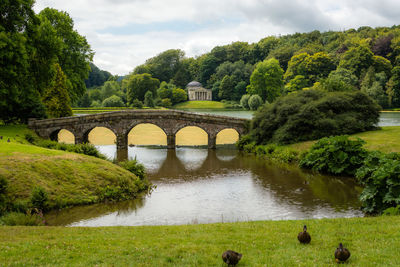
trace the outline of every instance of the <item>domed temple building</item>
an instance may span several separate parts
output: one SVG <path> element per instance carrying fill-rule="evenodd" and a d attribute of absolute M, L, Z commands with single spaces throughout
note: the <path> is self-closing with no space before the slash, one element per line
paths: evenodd
<path fill-rule="evenodd" d="M 211 101 L 212 99 L 212 90 L 204 88 L 203 88 L 201 83 L 196 81 L 192 81 L 187 85 L 187 89 L 189 101 L 197 100 L 195 101 L 202 100 L 206 100 Z"/>

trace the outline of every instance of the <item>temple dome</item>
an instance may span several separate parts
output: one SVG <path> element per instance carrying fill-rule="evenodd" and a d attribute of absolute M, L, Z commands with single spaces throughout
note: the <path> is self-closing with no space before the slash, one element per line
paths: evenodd
<path fill-rule="evenodd" d="M 202 87 L 202 84 L 201 83 L 196 81 L 193 81 L 189 83 L 188 82 L 187 87 Z"/>

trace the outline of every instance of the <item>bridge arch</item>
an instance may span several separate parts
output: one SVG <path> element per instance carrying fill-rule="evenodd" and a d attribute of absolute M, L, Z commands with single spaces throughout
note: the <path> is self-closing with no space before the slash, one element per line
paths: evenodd
<path fill-rule="evenodd" d="M 239 139 L 240 137 L 240 133 L 234 128 L 224 128 L 217 133 L 216 138 L 216 145 L 232 144 L 236 143 Z"/>
<path fill-rule="evenodd" d="M 60 129 L 52 130 L 49 136 L 49 139 L 53 141 L 61 142 L 69 144 L 74 144 L 75 142 L 75 135 L 73 131 L 73 130 L 66 128 L 58 128 Z M 60 135 L 64 135 L 62 136 L 60 141 Z M 64 137 L 66 138 L 63 138 Z"/>
<path fill-rule="evenodd" d="M 209 135 L 209 133 L 203 128 L 198 126 L 188 125 L 183 127 L 182 127 L 175 133 L 176 143 L 177 146 L 199 146 L 208 145 Z"/>
<path fill-rule="evenodd" d="M 87 143 L 91 143 L 95 145 L 111 145 L 116 144 L 117 134 L 113 128 L 111 127 L 107 127 L 107 125 L 97 125 L 86 129 L 84 132 L 83 137 L 83 142 Z M 103 135 L 102 137 L 96 136 L 99 132 Z"/>
<path fill-rule="evenodd" d="M 127 130 L 128 145 L 158 145 L 167 146 L 167 134 L 165 130 L 161 127 L 155 123 L 151 122 L 138 122 L 140 123 L 135 123 L 132 127 Z"/>

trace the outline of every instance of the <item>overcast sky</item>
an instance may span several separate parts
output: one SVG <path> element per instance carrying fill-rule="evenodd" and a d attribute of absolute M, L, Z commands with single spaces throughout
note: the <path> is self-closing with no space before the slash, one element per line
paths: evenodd
<path fill-rule="evenodd" d="M 68 12 L 74 21 L 75 27 L 81 35 L 85 36 L 95 53 L 94 62 L 97 66 L 114 74 L 124 75 L 132 71 L 137 65 L 167 49 L 183 49 L 187 56 L 196 56 L 209 51 L 215 46 L 227 44 L 238 41 L 256 42 L 265 36 L 302 32 L 308 32 L 316 29 L 321 31 L 334 30 L 341 30 L 363 26 L 389 26 L 400 24 L 400 0 L 179 0 L 37 0 L 34 8 L 37 13 L 45 7 L 50 7 Z"/>

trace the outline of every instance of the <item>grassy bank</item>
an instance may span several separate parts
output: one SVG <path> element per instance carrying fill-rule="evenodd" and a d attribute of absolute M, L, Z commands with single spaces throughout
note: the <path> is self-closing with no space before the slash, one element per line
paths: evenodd
<path fill-rule="evenodd" d="M 62 151 L 43 148 L 28 144 L 23 137 L 24 133 L 31 131 L 24 126 L 21 125 L 17 126 L 0 126 L 0 136 L 4 136 L 0 141 L 0 175 L 8 181 L 7 198 L 25 207 L 30 200 L 32 189 L 40 185 L 48 194 L 50 207 L 62 207 L 72 205 L 95 203 L 103 200 L 110 191 L 120 188 L 128 184 L 134 188 L 137 193 L 145 189 L 147 185 L 133 174 L 126 170 L 108 161 L 84 155 Z"/>
<path fill-rule="evenodd" d="M 173 106 L 174 109 L 224 109 L 226 108 L 226 104 L 221 102 L 215 101 L 187 101 L 185 102 L 179 103 Z"/>
<path fill-rule="evenodd" d="M 222 266 L 221 253 L 227 249 L 237 250 L 244 255 L 238 266 L 337 266 L 333 255 L 338 243 L 342 242 L 352 253 L 348 262 L 348 266 L 399 266 L 398 248 L 400 241 L 400 216 L 388 217 L 310 220 L 288 221 L 273 221 L 215 224 L 203 225 L 124 227 L 77 228 L 49 227 L 0 227 L 0 261 L 5 266 L 119 266 Z M 295 237 L 305 223 L 313 239 L 309 245 L 300 245 Z"/>
<path fill-rule="evenodd" d="M 379 130 L 369 131 L 352 135 L 350 136 L 359 137 L 365 141 L 366 141 L 365 148 L 369 150 L 378 150 L 385 153 L 394 152 L 400 152 L 400 126 L 385 126 L 387 127 L 382 127 Z M 307 150 L 317 141 L 308 141 L 289 145 L 287 146 L 297 151 L 302 152 Z"/>

